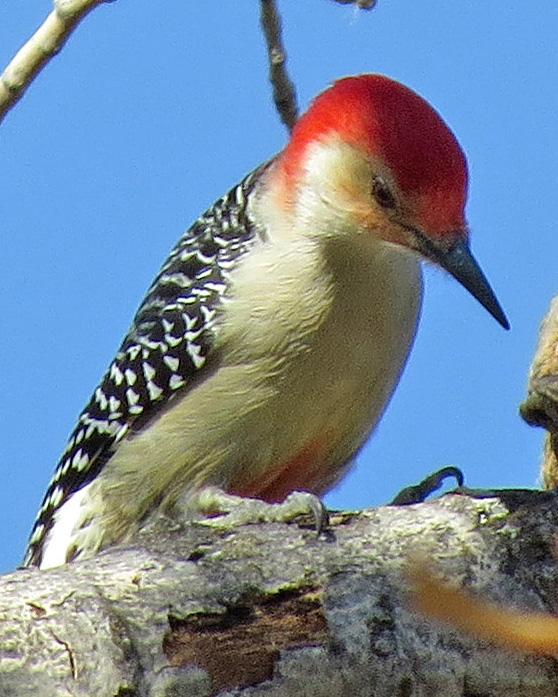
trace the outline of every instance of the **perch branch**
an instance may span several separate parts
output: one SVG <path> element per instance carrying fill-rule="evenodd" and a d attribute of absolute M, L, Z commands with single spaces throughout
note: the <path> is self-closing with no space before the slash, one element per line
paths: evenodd
<path fill-rule="evenodd" d="M 110 697 L 129 695 L 211 697 L 224 694 L 248 697 L 311 695 L 315 697 L 453 695 L 489 695 L 493 697 L 556 696 L 558 688 L 555 659 L 500 649 L 499 644 L 555 655 L 557 621 L 539 613 L 557 611 L 554 541 L 558 517 L 558 498 L 547 492 L 499 492 L 499 498 L 481 499 L 452 495 L 414 506 L 386 506 L 371 511 L 333 514 L 328 534 L 317 537 L 315 531 L 294 525 L 266 524 L 217 528 L 161 518 L 150 522 L 125 546 L 112 548 L 96 557 L 44 572 L 28 568 L 0 578 L 0 694 L 27 697 L 50 695 Z M 428 559 L 425 571 L 409 585 L 409 559 Z M 411 610 L 412 601 L 430 615 L 455 624 L 451 627 L 433 622 Z M 473 631 L 472 638 L 455 628 Z"/>

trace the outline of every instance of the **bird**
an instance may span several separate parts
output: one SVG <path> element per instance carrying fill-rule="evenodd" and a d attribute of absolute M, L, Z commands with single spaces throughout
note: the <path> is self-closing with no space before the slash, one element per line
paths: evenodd
<path fill-rule="evenodd" d="M 447 270 L 507 330 L 508 320 L 470 248 L 465 211 L 468 187 L 467 159 L 456 138 L 437 111 L 412 89 L 384 75 L 363 74 L 339 79 L 317 96 L 295 125 L 283 151 L 253 171 L 198 218 L 174 246 L 146 294 L 119 349 L 79 417 L 46 492 L 29 539 L 24 565 L 46 569 L 89 556 L 130 538 L 157 513 L 192 516 L 241 510 L 244 501 L 258 501 L 263 516 L 297 509 L 316 510 L 316 501 L 342 479 L 382 416 L 399 381 L 415 336 L 423 295 L 421 263 L 427 261 Z"/>

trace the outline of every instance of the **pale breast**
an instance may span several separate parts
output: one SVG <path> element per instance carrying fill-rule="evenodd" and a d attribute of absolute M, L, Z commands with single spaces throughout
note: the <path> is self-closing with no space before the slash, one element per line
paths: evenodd
<path fill-rule="evenodd" d="M 254 309 L 255 291 L 242 293 L 252 301 L 245 317 L 229 317 L 230 326 L 244 327 L 245 342 L 236 341 L 238 354 L 230 359 L 239 363 L 258 360 L 275 391 L 264 408 L 252 413 L 246 428 L 246 458 L 252 458 L 251 466 L 231 474 L 237 490 L 258 496 L 254 481 L 266 482 L 272 476 L 279 477 L 282 466 L 299 487 L 323 492 L 328 489 L 343 472 L 347 463 L 378 422 L 397 384 L 414 338 L 422 297 L 422 279 L 418 259 L 406 251 L 387 243 L 375 242 L 329 249 L 308 245 L 282 257 L 281 269 L 245 269 L 246 276 L 268 279 L 268 298 Z M 293 461 L 307 470 L 293 476 Z M 289 489 L 290 484 L 283 482 L 280 491 Z"/>
<path fill-rule="evenodd" d="M 104 528 L 123 536 L 130 525 L 155 508 L 172 506 L 176 501 L 206 485 L 216 485 L 233 492 L 259 495 L 272 481 L 279 482 L 287 469 L 292 479 L 282 481 L 280 491 L 291 486 L 322 493 L 334 483 L 381 416 L 398 381 L 414 337 L 421 298 L 421 273 L 416 258 L 382 242 L 350 254 L 326 257 L 313 242 L 300 245 L 287 245 L 279 254 L 263 245 L 236 272 L 230 300 L 224 307 L 217 346 L 221 359 L 217 369 L 135 437 L 124 440 L 97 480 L 103 510 L 95 513 Z"/>

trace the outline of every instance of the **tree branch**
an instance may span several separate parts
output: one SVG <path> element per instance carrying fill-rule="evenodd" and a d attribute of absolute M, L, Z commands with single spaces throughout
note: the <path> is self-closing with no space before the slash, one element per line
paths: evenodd
<path fill-rule="evenodd" d="M 16 54 L 0 77 L 0 123 L 9 111 L 20 100 L 25 91 L 44 67 L 60 50 L 76 27 L 86 15 L 99 5 L 114 0 L 54 0 L 54 8 L 40 27 Z"/>
<path fill-rule="evenodd" d="M 471 596 L 524 610 L 557 612 L 557 570 L 553 550 L 558 518 L 558 498 L 549 492 L 502 491 L 499 498 L 481 499 L 452 495 L 424 504 L 333 515 L 329 534 L 317 537 L 315 530 L 275 523 L 216 529 L 197 523 L 179 524 L 160 518 L 125 546 L 112 548 L 94 558 L 44 572 L 28 568 L 0 578 L 0 694 L 27 697 L 58 695 L 107 697 L 183 695 L 202 697 L 233 694 L 237 697 L 353 697 L 357 695 L 425 697 L 444 695 L 488 695 L 492 697 L 555 696 L 558 686 L 554 659 L 508 652 L 491 644 L 492 632 L 477 640 L 415 614 L 410 607 L 408 563 L 419 554 L 451 587 L 468 589 L 464 603 L 435 588 L 428 611 L 444 619 L 465 615 L 476 606 Z M 506 627 L 506 615 L 496 615 L 499 625 Z"/>
<path fill-rule="evenodd" d="M 261 23 L 266 42 L 269 66 L 269 75 L 273 90 L 273 97 L 276 108 L 283 123 L 291 132 L 298 117 L 297 97 L 295 87 L 288 74 L 286 66 L 287 57 L 282 40 L 282 24 L 275 0 L 261 0 Z"/>
<path fill-rule="evenodd" d="M 260 13 L 261 24 L 266 42 L 269 67 L 269 76 L 273 91 L 273 97 L 276 108 L 282 122 L 291 133 L 298 116 L 296 89 L 288 74 L 286 65 L 287 61 L 287 56 L 282 39 L 282 21 L 275 0 L 260 0 L 261 15 Z M 374 8 L 377 0 L 333 0 L 339 4 L 353 4 L 360 9 L 368 10 Z"/>
<path fill-rule="evenodd" d="M 531 365 L 528 384 L 528 394 L 520 409 L 521 415 L 528 424 L 545 428 L 548 432 L 545 442 L 542 469 L 542 477 L 545 488 L 550 489 L 558 488 L 558 296 L 553 299 L 547 315 L 542 322 L 537 349 Z"/>
<path fill-rule="evenodd" d="M 332 0 L 340 4 L 353 4 L 359 9 L 369 10 L 374 8 L 376 6 L 377 0 Z"/>

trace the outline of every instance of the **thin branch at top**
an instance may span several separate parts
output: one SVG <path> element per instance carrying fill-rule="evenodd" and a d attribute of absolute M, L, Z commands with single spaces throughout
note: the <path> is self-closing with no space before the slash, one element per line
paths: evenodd
<path fill-rule="evenodd" d="M 15 55 L 0 77 L 0 123 L 9 111 L 17 103 L 34 79 L 50 60 L 58 53 L 73 31 L 84 17 L 98 5 L 113 0 L 54 0 L 54 8 L 40 27 Z"/>
<path fill-rule="evenodd" d="M 282 33 L 281 19 L 274 0 L 261 0 L 261 22 L 267 46 L 269 65 L 269 74 L 273 89 L 273 98 L 282 122 L 291 131 L 298 117 L 298 112 L 296 92 L 293 82 L 289 78 L 286 68 L 287 56 L 283 45 L 281 33 Z"/>
<path fill-rule="evenodd" d="M 359 9 L 369 10 L 374 8 L 376 4 L 377 0 L 333 0 L 339 4 L 354 4 Z"/>

